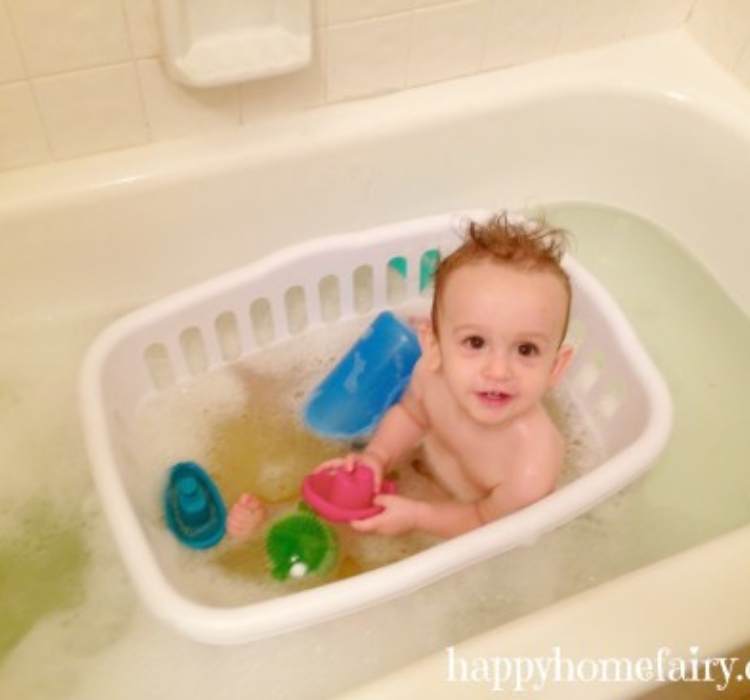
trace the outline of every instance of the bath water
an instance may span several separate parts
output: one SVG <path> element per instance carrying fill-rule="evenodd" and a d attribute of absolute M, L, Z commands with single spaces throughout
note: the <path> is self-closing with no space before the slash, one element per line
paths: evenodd
<path fill-rule="evenodd" d="M 187 384 L 168 388 L 143 403 L 137 413 L 133 441 L 138 452 L 140 495 L 136 508 L 158 532 L 154 539 L 162 562 L 169 561 L 170 578 L 181 591 L 205 604 L 223 605 L 248 603 L 323 584 L 395 562 L 440 541 L 421 532 L 395 537 L 359 535 L 346 525 L 332 524 L 339 545 L 336 564 L 325 573 L 279 584 L 269 574 L 264 545 L 264 527 L 243 543 L 227 536 L 218 547 L 203 552 L 183 548 L 165 533 L 160 499 L 166 467 L 186 458 L 200 463 L 213 477 L 228 508 L 245 492 L 253 493 L 265 503 L 269 523 L 297 510 L 303 477 L 321 462 L 350 452 L 352 444 L 321 439 L 305 428 L 300 419 L 305 398 L 373 319 L 368 316 L 312 331 L 274 347 L 273 352 L 260 352 L 199 377 Z M 562 390 L 546 398 L 551 414 L 566 436 L 569 449 L 561 484 L 597 464 L 597 450 L 588 449 L 583 420 L 577 420 L 574 406 Z M 417 469 L 418 451 L 413 451 L 396 464 L 392 477 L 397 479 L 399 493 L 418 499 L 433 500 L 443 496 L 437 486 Z"/>
<path fill-rule="evenodd" d="M 212 373 L 201 375 L 187 385 L 171 387 L 143 403 L 135 420 L 134 441 L 139 450 L 140 481 L 149 485 L 138 491 L 142 497 L 136 507 L 159 532 L 155 539 L 161 561 L 169 561 L 172 581 L 187 594 L 209 605 L 245 604 L 345 578 L 409 556 L 438 541 L 418 532 L 397 538 L 377 536 L 362 538 L 345 525 L 333 524 L 339 545 L 336 564 L 326 574 L 278 583 L 269 575 L 262 529 L 244 543 L 227 536 L 218 547 L 200 552 L 182 547 L 165 535 L 159 499 L 166 467 L 187 458 L 198 462 L 212 475 L 228 508 L 245 492 L 253 493 L 265 503 L 270 522 L 297 510 L 303 478 L 319 463 L 350 451 L 349 443 L 321 439 L 305 429 L 299 418 L 304 399 L 367 324 L 366 318 L 305 334 L 303 342 L 293 339 L 267 353 L 261 352 Z M 420 498 L 434 497 L 432 483 L 405 464 L 399 473 L 399 491 Z"/>
<path fill-rule="evenodd" d="M 746 387 L 750 385 L 750 323 L 697 261 L 688 256 L 672 238 L 648 222 L 625 212 L 584 204 L 547 206 L 547 218 L 574 231 L 574 255 L 603 281 L 625 311 L 669 385 L 675 404 L 675 430 L 662 457 L 646 476 L 594 510 L 542 538 L 533 547 L 515 550 L 467 569 L 405 597 L 309 629 L 239 647 L 211 647 L 189 641 L 146 614 L 125 574 L 90 478 L 78 425 L 73 383 L 86 345 L 121 309 L 96 316 L 53 319 L 43 325 L 0 328 L 0 475 L 4 481 L 0 496 L 0 630 L 0 696 L 41 699 L 222 698 L 323 698 L 399 667 L 412 660 L 629 571 L 709 539 L 750 521 L 750 474 L 746 468 L 750 436 L 743 422 Z M 217 455 L 229 463 L 238 448 L 231 443 L 243 427 L 227 412 Z M 287 488 L 278 470 L 270 474 L 264 488 Z"/>

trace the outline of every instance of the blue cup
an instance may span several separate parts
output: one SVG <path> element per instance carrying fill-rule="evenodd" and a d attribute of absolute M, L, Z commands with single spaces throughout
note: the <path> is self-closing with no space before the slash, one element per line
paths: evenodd
<path fill-rule="evenodd" d="M 387 410 L 399 400 L 409 384 L 413 368 L 421 354 L 416 334 L 389 311 L 378 315 L 371 325 L 320 384 L 312 392 L 303 410 L 303 419 L 310 429 L 324 437 L 349 440 L 365 438 L 373 431 Z"/>

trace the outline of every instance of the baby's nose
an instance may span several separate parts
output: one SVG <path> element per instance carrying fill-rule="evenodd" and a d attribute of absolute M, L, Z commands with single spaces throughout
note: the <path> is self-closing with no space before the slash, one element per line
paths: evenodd
<path fill-rule="evenodd" d="M 484 373 L 488 378 L 495 379 L 505 379 L 510 375 L 511 371 L 509 359 L 505 353 L 500 352 L 488 354 L 487 360 L 484 366 Z"/>

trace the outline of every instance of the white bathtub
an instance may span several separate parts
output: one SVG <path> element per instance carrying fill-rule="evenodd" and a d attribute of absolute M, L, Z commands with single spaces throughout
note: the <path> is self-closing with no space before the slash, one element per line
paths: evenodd
<path fill-rule="evenodd" d="M 679 237 L 744 311 L 750 310 L 750 280 L 745 271 L 750 242 L 744 227 L 750 159 L 750 97 L 679 32 L 532 65 L 283 118 L 200 142 L 175 142 L 0 175 L 0 277 L 3 287 L 0 333 L 82 317 L 105 318 L 247 262 L 281 246 L 308 238 L 454 209 L 518 207 L 536 203 L 579 200 L 616 206 L 649 219 Z M 409 599 L 399 607 L 392 603 L 312 630 L 234 650 L 212 650 L 174 637 L 137 611 L 130 624 L 135 630 L 85 667 L 76 697 L 89 698 L 111 686 L 127 687 L 132 697 L 157 697 L 159 692 L 191 698 L 211 690 L 215 697 L 325 697 L 391 671 L 427 651 L 436 655 L 357 693 L 359 697 L 412 697 L 411 684 L 441 698 L 477 689 L 444 683 L 444 647 L 459 641 L 435 628 L 424 643 L 347 666 L 335 662 L 347 646 L 388 644 L 377 628 L 399 629 L 408 624 Z M 750 538 L 741 531 L 558 603 L 466 642 L 474 654 L 539 653 L 540 640 L 560 640 L 571 654 L 639 656 L 664 645 L 700 644 L 702 654 L 723 652 L 750 638 L 741 621 L 750 611 L 742 585 L 750 568 Z M 163 666 L 158 683 L 139 667 L 142 649 L 151 643 L 155 658 L 180 658 L 185 662 L 179 674 Z M 284 675 L 328 662 L 338 669 L 293 692 Z M 61 365 L 55 386 L 64 401 L 72 384 L 74 367 Z M 722 605 L 697 592 L 721 587 Z M 222 676 L 219 685 L 205 680 L 213 673 Z M 601 697 L 612 697 L 612 687 L 601 687 Z"/>

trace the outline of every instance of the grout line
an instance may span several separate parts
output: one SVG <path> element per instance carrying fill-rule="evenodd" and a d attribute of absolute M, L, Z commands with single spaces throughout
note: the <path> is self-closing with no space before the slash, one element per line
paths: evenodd
<path fill-rule="evenodd" d="M 344 27 L 351 27 L 376 22 L 383 19 L 387 19 L 400 16 L 413 14 L 414 10 L 413 8 L 411 9 L 395 11 L 354 20 L 345 20 L 326 24 L 326 28 L 331 29 L 338 29 Z M 459 2 L 464 0 L 458 0 Z"/>
<path fill-rule="evenodd" d="M 320 63 L 320 74 L 322 97 L 322 105 L 329 104 L 328 66 L 328 30 L 326 24 L 320 24 L 313 27 L 312 32 L 313 50 L 317 49 Z"/>
<path fill-rule="evenodd" d="M 137 59 L 132 62 L 136 80 L 139 99 L 141 106 L 142 116 L 146 131 L 147 143 L 152 143 L 155 141 L 151 122 L 145 96 L 141 74 L 141 60 L 153 60 L 151 59 Z"/>
<path fill-rule="evenodd" d="M 745 55 L 750 53 L 750 24 L 748 27 L 748 35 L 746 41 L 742 45 L 737 55 L 737 57 L 733 65 L 730 69 L 735 77 L 739 77 L 737 73 Z"/>
<path fill-rule="evenodd" d="M 427 5 L 416 6 L 416 0 L 413 0 L 410 8 L 386 12 L 356 19 L 348 19 L 329 22 L 327 15 L 325 26 L 330 27 L 337 27 L 355 25 L 366 22 L 422 10 L 427 11 L 434 8 L 441 8 L 466 2 L 466 0 L 445 0 Z M 350 0 L 353 2 L 363 0 Z"/>
<path fill-rule="evenodd" d="M 331 104 L 329 97 L 328 61 L 327 43 L 321 45 L 319 49 L 320 62 L 321 98 L 321 106 Z"/>
<path fill-rule="evenodd" d="M 29 80 L 30 78 L 30 71 L 28 65 L 28 61 L 20 39 L 20 36 L 15 25 L 15 21 L 5 0 L 0 0 L 0 12 L 4 12 L 6 17 L 11 35 L 21 63 L 24 74 L 24 79 Z"/>
<path fill-rule="evenodd" d="M 130 55 L 130 62 L 135 75 L 141 110 L 142 119 L 145 127 L 146 137 L 146 142 L 150 143 L 154 141 L 153 131 L 143 88 L 139 63 L 135 53 L 128 13 L 127 12 L 125 0 L 120 0 L 120 9 L 124 26 L 127 44 Z"/>
<path fill-rule="evenodd" d="M 27 58 L 16 26 L 15 21 L 5 0 L 0 0 L 0 11 L 5 12 L 10 32 L 20 59 L 24 73 L 24 77 L 22 82 L 26 83 L 31 94 L 38 122 L 41 128 L 43 138 L 47 156 L 51 161 L 55 161 L 59 160 L 54 151 L 47 124 L 44 118 L 44 116 L 35 86 L 31 77 Z"/>
<path fill-rule="evenodd" d="M 407 34 L 407 49 L 405 59 L 405 63 L 402 76 L 402 83 L 400 90 L 408 89 L 410 86 L 410 78 L 412 63 L 412 56 L 414 43 L 415 21 L 416 9 L 412 7 L 409 18 Z"/>
<path fill-rule="evenodd" d="M 133 46 L 133 41 L 130 30 L 129 16 L 125 4 L 125 0 L 120 0 L 119 4 L 120 6 L 120 12 L 125 30 L 126 40 L 131 61 L 136 60 L 135 52 Z"/>
<path fill-rule="evenodd" d="M 693 0 L 690 5 L 682 20 L 682 24 L 687 27 L 691 20 L 694 14 L 697 5 L 700 0 Z"/>
<path fill-rule="evenodd" d="M 487 52 L 491 27 L 492 27 L 495 14 L 495 2 L 486 2 L 485 4 L 482 41 L 479 60 L 478 64 L 476 68 L 476 73 L 485 70 Z"/>
<path fill-rule="evenodd" d="M 31 93 L 34 104 L 36 108 L 37 114 L 42 130 L 50 159 L 54 161 L 58 161 L 63 160 L 55 152 L 49 132 L 49 125 L 45 117 L 44 111 L 42 110 L 34 80 L 28 80 L 29 89 Z"/>
<path fill-rule="evenodd" d="M 234 85 L 237 104 L 237 109 L 235 115 L 237 119 L 235 126 L 241 127 L 245 126 L 245 104 L 246 86 L 249 81 L 243 81 Z"/>
<path fill-rule="evenodd" d="M 124 65 L 136 62 L 132 59 L 127 59 L 123 60 L 116 60 L 82 66 L 70 69 L 58 70 L 53 71 L 31 76 L 27 76 L 26 80 L 45 80 L 49 78 L 53 78 L 106 68 Z M 157 60 L 160 57 L 153 57 Z"/>

